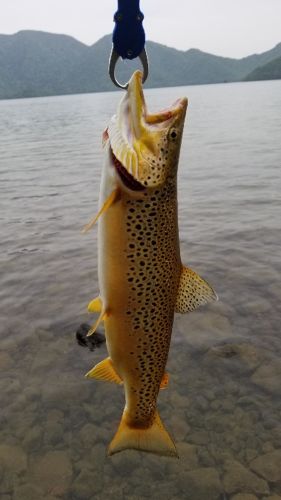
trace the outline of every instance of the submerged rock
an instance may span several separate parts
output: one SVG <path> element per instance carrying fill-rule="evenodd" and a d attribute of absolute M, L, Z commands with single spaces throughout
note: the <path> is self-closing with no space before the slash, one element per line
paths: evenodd
<path fill-rule="evenodd" d="M 250 468 L 268 481 L 272 483 L 281 482 L 281 450 L 275 450 L 265 454 L 254 459 L 250 464 Z"/>
<path fill-rule="evenodd" d="M 50 451 L 36 461 L 30 471 L 31 478 L 31 482 L 43 490 L 45 494 L 49 493 L 55 496 L 62 496 L 68 491 L 72 478 L 72 465 L 67 453 L 63 451 Z"/>
<path fill-rule="evenodd" d="M 188 441 L 194 444 L 199 445 L 207 445 L 209 441 L 209 433 L 204 430 L 197 430 L 199 431 L 195 431 L 188 436 Z"/>
<path fill-rule="evenodd" d="M 88 500 L 91 498 L 95 498 L 96 493 L 98 493 L 102 490 L 103 486 L 103 481 L 102 476 L 92 472 L 85 470 L 80 472 L 80 473 L 73 483 L 71 490 L 71 492 L 75 495 L 75 499 L 84 500 Z"/>
<path fill-rule="evenodd" d="M 262 364 L 254 373 L 251 378 L 252 382 L 253 382 L 260 387 L 265 390 L 269 392 L 274 394 L 281 395 L 281 386 L 280 382 L 281 372 L 281 359 L 274 359 L 269 362 Z"/>
<path fill-rule="evenodd" d="M 179 410 L 178 414 L 173 414 L 170 420 L 170 426 L 173 431 L 173 432 L 177 439 L 179 439 L 183 440 L 185 437 L 190 431 L 190 427 L 186 421 L 185 415 L 180 413 L 180 411 Z"/>
<path fill-rule="evenodd" d="M 97 442 L 99 433 L 99 427 L 91 423 L 86 423 L 82 428 L 79 433 L 79 439 L 83 445 L 86 449 L 92 449 L 93 445 Z"/>
<path fill-rule="evenodd" d="M 215 361 L 219 361 L 224 365 L 239 371 L 239 373 L 246 373 L 255 369 L 264 359 L 264 353 L 253 345 L 249 343 L 243 343 L 225 343 L 212 347 L 207 353 L 205 357 L 205 362 L 212 362 L 212 365 Z"/>
<path fill-rule="evenodd" d="M 189 444 L 185 442 L 179 442 L 181 443 L 177 443 L 177 450 L 179 454 L 180 458 L 180 460 L 179 465 L 185 470 L 192 470 L 197 469 L 201 466 L 199 466 L 199 461 L 197 453 L 197 447 L 194 445 Z M 170 463 L 170 466 L 174 467 L 175 471 L 178 466 L 178 465 L 177 461 L 175 461 Z"/>
<path fill-rule="evenodd" d="M 20 474 L 26 470 L 27 466 L 27 458 L 25 453 L 20 447 L 11 445 L 7 445 L 3 444 L 4 445 L 0 445 L 0 464 L 8 471 L 13 473 Z"/>
<path fill-rule="evenodd" d="M 59 443 L 63 441 L 64 428 L 63 428 L 62 424 L 52 421 L 47 421 L 44 434 L 44 441 L 46 444 L 50 444 L 54 446 Z"/>
<path fill-rule="evenodd" d="M 274 495 L 266 496 L 268 497 L 263 497 L 262 500 L 281 500 L 281 496 L 273 494 Z"/>
<path fill-rule="evenodd" d="M 29 452 L 37 450 L 40 446 L 42 441 L 42 428 L 38 425 L 35 426 L 28 430 L 24 438 L 23 443 L 24 448 Z"/>
<path fill-rule="evenodd" d="M 220 496 L 223 491 L 223 489 L 217 470 L 214 468 L 210 468 L 204 467 L 189 472 L 185 472 L 177 477 L 177 481 L 183 492 L 188 493 L 189 497 L 193 500 L 219 500 Z"/>
<path fill-rule="evenodd" d="M 255 495 L 251 494 L 244 493 L 240 493 L 236 495 L 235 494 L 232 498 L 231 496 L 231 500 L 258 500 L 258 499 Z"/>
<path fill-rule="evenodd" d="M 84 323 L 80 325 L 80 326 L 76 332 L 76 339 L 79 345 L 83 346 L 84 347 L 88 347 L 90 351 L 93 351 L 103 343 L 105 342 L 105 337 L 102 333 L 96 332 L 92 335 L 88 337 L 87 338 L 87 333 L 88 333 L 91 327 L 89 324 Z"/>
<path fill-rule="evenodd" d="M 14 491 L 13 500 L 43 500 L 43 496 L 42 491 L 40 488 L 34 485 L 30 484 L 22 484 L 24 485 L 17 486 Z"/>
<path fill-rule="evenodd" d="M 242 491 L 246 493 L 265 494 L 269 494 L 269 488 L 266 482 L 255 474 L 236 461 L 230 459 L 225 465 L 226 472 L 223 479 L 223 482 L 226 493 L 230 494 L 237 493 Z"/>
<path fill-rule="evenodd" d="M 9 369 L 13 366 L 13 360 L 9 353 L 2 351 L 0 351 L 0 371 L 5 371 Z"/>

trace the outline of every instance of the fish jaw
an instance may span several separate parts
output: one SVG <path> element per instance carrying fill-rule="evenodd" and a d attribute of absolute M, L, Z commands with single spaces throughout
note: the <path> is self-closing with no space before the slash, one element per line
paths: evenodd
<path fill-rule="evenodd" d="M 166 180 L 176 175 L 187 104 L 187 98 L 179 99 L 169 108 L 154 114 L 148 114 L 142 87 L 142 75 L 141 71 L 136 71 L 130 79 L 127 90 L 118 107 L 117 113 L 112 119 L 108 128 L 108 135 L 113 154 L 120 163 L 134 179 L 146 188 L 155 188 L 165 184 Z"/>

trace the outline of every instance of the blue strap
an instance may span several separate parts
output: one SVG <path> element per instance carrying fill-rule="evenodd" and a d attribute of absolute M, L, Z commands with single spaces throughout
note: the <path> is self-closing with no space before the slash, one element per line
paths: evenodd
<path fill-rule="evenodd" d="M 144 18 L 143 14 L 140 10 L 139 4 L 139 0 L 118 0 L 118 9 L 114 16 L 115 27 L 113 33 L 113 48 L 122 59 L 133 59 L 139 56 L 143 50 L 145 45 L 145 33 L 142 24 Z"/>

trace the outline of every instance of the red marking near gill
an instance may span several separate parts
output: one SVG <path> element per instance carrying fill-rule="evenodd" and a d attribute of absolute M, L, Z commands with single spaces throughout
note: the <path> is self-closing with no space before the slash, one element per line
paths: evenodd
<path fill-rule="evenodd" d="M 111 148 L 111 152 L 112 160 L 117 172 L 123 183 L 127 188 L 133 191 L 141 191 L 145 190 L 145 187 L 132 176 L 121 163 L 116 157 Z"/>
<path fill-rule="evenodd" d="M 104 146 L 106 142 L 109 138 L 108 130 L 108 126 L 103 132 L 102 137 L 102 145 Z"/>

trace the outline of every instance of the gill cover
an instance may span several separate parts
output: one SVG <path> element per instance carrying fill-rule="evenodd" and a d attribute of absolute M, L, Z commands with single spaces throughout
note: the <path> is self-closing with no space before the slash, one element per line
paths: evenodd
<path fill-rule="evenodd" d="M 108 128 L 108 134 L 112 150 L 115 156 L 126 170 L 139 182 L 145 187 L 156 187 L 164 184 L 168 177 L 176 175 L 185 116 L 187 105 L 187 98 L 177 100 L 170 108 L 155 114 L 148 114 L 142 88 L 142 75 L 141 71 L 136 71 L 131 78 L 127 90 L 118 107 L 117 114 L 112 118 Z"/>

